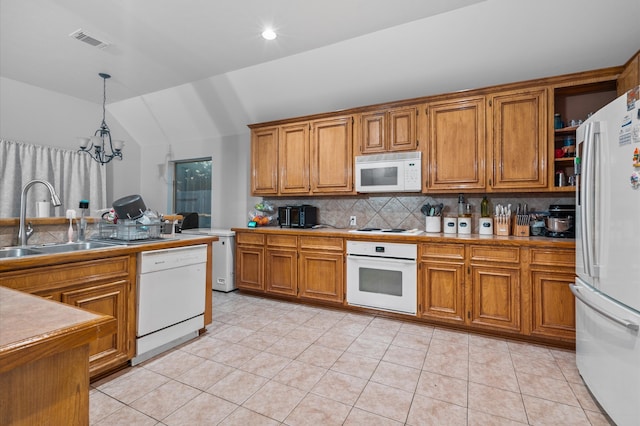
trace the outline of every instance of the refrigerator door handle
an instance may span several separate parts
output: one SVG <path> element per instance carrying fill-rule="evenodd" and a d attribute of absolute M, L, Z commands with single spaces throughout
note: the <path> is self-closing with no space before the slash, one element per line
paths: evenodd
<path fill-rule="evenodd" d="M 585 132 L 585 137 L 582 156 L 583 158 L 583 183 L 580 189 L 582 202 L 580 207 L 581 219 L 581 230 L 582 236 L 581 241 L 584 267 L 587 274 L 592 277 L 597 277 L 597 272 L 593 266 L 594 260 L 594 250 L 595 242 L 593 238 L 593 234 L 595 224 L 594 219 L 595 180 L 596 176 L 595 157 L 595 133 L 599 132 L 599 127 L 598 122 L 588 123 Z"/>
<path fill-rule="evenodd" d="M 581 287 L 574 284 L 569 284 L 570 289 L 574 296 L 584 304 L 591 309 L 608 319 L 632 331 L 637 332 L 639 331 L 640 327 L 638 324 L 625 319 L 619 318 L 588 302 L 580 292 Z"/>

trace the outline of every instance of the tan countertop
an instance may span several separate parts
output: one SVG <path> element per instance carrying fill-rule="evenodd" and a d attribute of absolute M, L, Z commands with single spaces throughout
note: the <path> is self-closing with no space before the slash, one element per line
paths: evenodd
<path fill-rule="evenodd" d="M 470 234 L 468 235 L 436 233 L 424 233 L 417 235 L 407 235 L 391 234 L 387 235 L 358 233 L 352 233 L 351 229 L 323 228 L 312 229 L 292 228 L 282 228 L 275 226 L 267 226 L 255 228 L 240 227 L 231 229 L 237 232 L 252 232 L 268 234 L 290 234 L 304 236 L 338 237 L 356 240 L 419 243 L 485 243 L 495 245 L 526 246 L 549 246 L 559 248 L 575 249 L 575 239 L 553 238 L 537 236 L 524 237 Z"/>
<path fill-rule="evenodd" d="M 111 316 L 96 314 L 71 306 L 0 286 L 0 374 L 17 367 L 74 347 L 81 346 L 102 335 L 115 332 L 116 320 Z"/>
<path fill-rule="evenodd" d="M 115 245 L 111 247 L 53 254 L 37 255 L 27 256 L 16 258 L 10 258 L 0 259 L 0 272 L 43 266 L 80 261 L 92 260 L 123 255 L 127 255 L 144 251 L 166 249 L 201 244 L 208 244 L 218 240 L 218 237 L 207 235 L 194 235 L 176 234 L 170 237 L 127 245 Z"/>

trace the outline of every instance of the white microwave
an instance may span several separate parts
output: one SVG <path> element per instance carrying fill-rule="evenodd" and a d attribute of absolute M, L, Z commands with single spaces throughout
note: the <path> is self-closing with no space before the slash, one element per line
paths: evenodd
<path fill-rule="evenodd" d="M 395 153 L 360 156 L 355 157 L 356 185 L 356 191 L 361 193 L 384 192 L 420 192 L 422 188 L 421 183 L 421 152 L 407 152 L 403 153 Z"/>

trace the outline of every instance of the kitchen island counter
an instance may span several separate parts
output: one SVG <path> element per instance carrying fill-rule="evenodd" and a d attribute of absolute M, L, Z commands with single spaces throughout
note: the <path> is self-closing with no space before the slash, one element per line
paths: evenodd
<path fill-rule="evenodd" d="M 0 424 L 89 424 L 89 345 L 98 338 L 115 330 L 116 320 L 110 316 L 92 313 L 74 307 L 6 288 L 0 286 L 0 399 L 3 403 L 0 415 Z"/>

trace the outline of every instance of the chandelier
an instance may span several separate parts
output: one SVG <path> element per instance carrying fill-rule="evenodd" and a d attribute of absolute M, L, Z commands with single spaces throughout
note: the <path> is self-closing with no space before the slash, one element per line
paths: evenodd
<path fill-rule="evenodd" d="M 112 76 L 103 72 L 98 74 L 103 80 L 103 115 L 102 122 L 99 128 L 92 137 L 78 137 L 80 147 L 79 152 L 85 152 L 102 165 L 108 163 L 115 158 L 122 160 L 123 155 L 122 150 L 124 142 L 120 140 L 112 140 L 110 130 L 105 120 L 106 108 L 106 80 Z"/>

